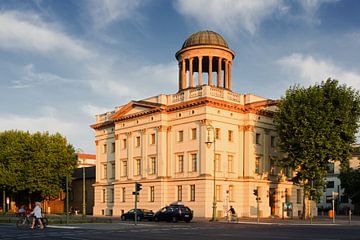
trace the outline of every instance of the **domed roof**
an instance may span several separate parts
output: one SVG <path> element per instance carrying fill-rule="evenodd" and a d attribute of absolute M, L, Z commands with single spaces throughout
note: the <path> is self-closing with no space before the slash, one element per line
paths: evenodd
<path fill-rule="evenodd" d="M 198 32 L 193 34 L 188 38 L 187 38 L 183 44 L 182 49 L 189 47 L 201 45 L 215 45 L 228 48 L 228 45 L 224 38 L 219 34 L 215 32 L 211 31 L 200 31 Z"/>

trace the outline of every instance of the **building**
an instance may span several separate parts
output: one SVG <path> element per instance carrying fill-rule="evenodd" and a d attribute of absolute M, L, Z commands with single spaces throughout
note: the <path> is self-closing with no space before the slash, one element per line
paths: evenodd
<path fill-rule="evenodd" d="M 118 215 L 134 207 L 134 185 L 136 181 L 142 184 L 138 207 L 156 210 L 175 201 L 182 201 L 193 210 L 196 217 L 224 216 L 230 205 L 234 206 L 239 216 L 257 217 L 257 202 L 254 189 L 258 191 L 259 199 L 259 213 L 261 217 L 298 215 L 302 208 L 302 190 L 289 181 L 290 172 L 275 165 L 277 135 L 273 123 L 273 116 L 277 101 L 250 94 L 240 94 L 232 91 L 232 65 L 235 55 L 221 35 L 211 31 L 201 31 L 190 36 L 176 54 L 179 68 L 179 88 L 175 94 L 162 94 L 137 101 L 132 101 L 113 110 L 96 116 L 96 123 L 91 126 L 96 132 L 96 175 L 94 215 Z M 292 212 L 284 212 L 284 205 Z"/>

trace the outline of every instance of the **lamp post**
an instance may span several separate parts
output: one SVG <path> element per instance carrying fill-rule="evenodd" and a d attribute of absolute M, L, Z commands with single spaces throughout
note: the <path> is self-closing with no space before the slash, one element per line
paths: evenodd
<path fill-rule="evenodd" d="M 213 207 L 212 205 L 213 210 L 212 217 L 211 221 L 216 221 L 216 210 L 217 206 L 216 199 L 216 166 L 215 149 L 216 151 L 215 145 L 216 141 L 214 140 L 216 139 L 215 134 L 215 130 L 213 126 L 209 124 L 209 125 L 206 126 L 207 132 L 206 142 L 205 142 L 208 147 L 210 147 L 213 142 L 214 151 L 213 154 L 213 164 L 214 162 L 213 171 Z M 210 133 L 211 131 L 213 134 L 213 138 L 211 138 Z"/>

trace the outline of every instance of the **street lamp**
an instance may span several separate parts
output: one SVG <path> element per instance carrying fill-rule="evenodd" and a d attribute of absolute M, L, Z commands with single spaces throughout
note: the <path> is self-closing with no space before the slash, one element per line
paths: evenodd
<path fill-rule="evenodd" d="M 208 147 L 210 147 L 212 143 L 214 148 L 213 159 L 213 164 L 214 162 L 213 171 L 213 193 L 213 210 L 212 217 L 211 221 L 216 221 L 216 210 L 217 206 L 216 199 L 216 168 L 215 147 L 215 138 L 216 140 L 215 134 L 215 130 L 213 126 L 209 124 L 209 125 L 206 126 L 207 132 L 206 142 L 205 142 Z M 210 136 L 211 131 L 213 133 L 213 137 L 211 139 L 211 134 Z"/>

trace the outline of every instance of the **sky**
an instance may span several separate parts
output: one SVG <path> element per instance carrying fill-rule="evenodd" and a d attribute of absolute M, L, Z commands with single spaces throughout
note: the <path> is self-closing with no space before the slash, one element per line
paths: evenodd
<path fill-rule="evenodd" d="M 230 48 L 236 52 L 233 64 L 233 91 L 242 94 L 250 93 L 273 99 L 280 99 L 289 87 L 296 84 L 306 87 L 331 77 L 360 91 L 360 1 L 354 0 L 164 0 L 13 0 L 0 0 L 0 131 L 15 129 L 33 132 L 39 131 L 60 132 L 77 150 L 95 154 L 95 131 L 89 127 L 96 122 L 95 115 L 109 111 L 132 100 L 137 100 L 161 94 L 172 94 L 178 91 L 178 69 L 175 54 L 190 35 L 198 31 L 209 30 L 217 32 L 225 38 Z"/>

